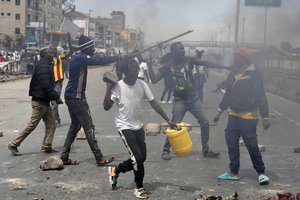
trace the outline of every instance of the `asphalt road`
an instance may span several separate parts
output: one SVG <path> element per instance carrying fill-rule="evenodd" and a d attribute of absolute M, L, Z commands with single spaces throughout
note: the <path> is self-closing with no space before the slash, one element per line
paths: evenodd
<path fill-rule="evenodd" d="M 203 158 L 200 149 L 200 136 L 199 129 L 195 128 L 190 132 L 193 143 L 193 151 L 185 157 L 174 157 L 169 161 L 161 161 L 161 153 L 165 135 L 150 136 L 146 137 L 148 152 L 146 164 L 145 188 L 153 193 L 150 199 L 194 199 L 200 194 L 207 194 L 228 196 L 237 191 L 241 199 L 260 199 L 265 196 L 285 191 L 296 193 L 300 191 L 300 154 L 293 153 L 294 146 L 300 145 L 300 105 L 276 96 L 268 94 L 272 124 L 269 130 L 263 133 L 260 124 L 258 128 L 259 143 L 266 146 L 266 151 L 262 153 L 267 168 L 266 173 L 272 180 L 268 186 L 259 186 L 256 173 L 252 167 L 249 155 L 245 147 L 241 147 L 241 168 L 240 172 L 241 180 L 237 182 L 227 181 L 218 181 L 217 176 L 228 170 L 229 161 L 224 136 L 224 129 L 226 124 L 227 116 L 223 114 L 220 121 L 216 127 L 211 127 L 210 145 L 212 149 L 220 151 L 222 156 L 217 159 Z M 118 189 L 112 192 L 108 184 L 107 167 L 97 167 L 86 140 L 76 140 L 69 158 L 80 160 L 80 165 L 74 166 L 67 166 L 61 171 L 42 171 L 39 167 L 39 162 L 51 156 L 40 152 L 42 140 L 44 133 L 44 124 L 40 123 L 36 129 L 21 145 L 19 149 L 23 155 L 18 157 L 12 156 L 8 150 L 7 145 L 17 132 L 26 126 L 31 114 L 30 99 L 28 95 L 29 79 L 24 79 L 11 82 L 0 83 L 0 128 L 5 136 L 0 137 L 1 152 L 0 157 L 0 199 L 26 200 L 39 199 L 49 200 L 56 199 L 80 199 L 99 200 L 110 199 L 114 200 L 121 199 L 134 199 L 132 192 L 134 185 L 132 172 L 121 174 L 118 180 Z M 100 147 L 104 154 L 116 154 L 118 157 L 114 165 L 128 158 L 128 153 L 114 127 L 115 106 L 109 111 L 104 111 L 102 104 L 106 86 L 102 81 L 102 73 L 111 67 L 89 69 L 87 96 L 96 130 L 96 135 Z M 205 87 L 205 94 L 203 106 L 211 122 L 222 94 L 212 92 L 216 83 L 224 79 L 220 72 L 210 74 L 209 80 Z M 66 104 L 59 107 L 63 126 L 57 128 L 53 144 L 54 148 L 61 150 L 70 122 Z M 164 120 L 150 108 L 150 104 L 144 101 L 142 114 L 145 124 L 151 122 L 160 123 Z M 149 84 L 158 100 L 163 89 L 162 82 L 155 85 Z M 196 120 L 188 113 L 183 121 L 197 126 Z M 163 108 L 170 117 L 171 111 L 171 104 L 162 104 Z"/>

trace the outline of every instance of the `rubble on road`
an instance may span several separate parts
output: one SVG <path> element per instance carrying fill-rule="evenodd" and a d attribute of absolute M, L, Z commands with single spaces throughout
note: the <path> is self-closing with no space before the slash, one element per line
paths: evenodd
<path fill-rule="evenodd" d="M 146 126 L 145 131 L 147 136 L 155 136 L 160 133 L 161 129 L 161 128 L 160 124 L 156 123 L 148 123 Z"/>
<path fill-rule="evenodd" d="M 43 170 L 59 170 L 64 168 L 63 161 L 56 155 L 54 156 L 52 156 L 40 162 L 40 168 Z"/>
<path fill-rule="evenodd" d="M 23 74 L 7 75 L 1 75 L 0 73 L 0 82 L 5 82 L 18 80 L 23 79 L 29 78 L 32 76 L 30 75 Z"/>

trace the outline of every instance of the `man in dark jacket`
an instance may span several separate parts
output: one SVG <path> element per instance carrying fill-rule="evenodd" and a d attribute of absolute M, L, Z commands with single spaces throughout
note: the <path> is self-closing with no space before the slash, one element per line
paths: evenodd
<path fill-rule="evenodd" d="M 53 57 L 57 53 L 49 48 L 45 48 L 40 51 L 41 60 L 36 63 L 33 75 L 30 84 L 29 96 L 32 96 L 32 102 L 31 100 L 32 108 L 32 113 L 30 121 L 25 129 L 18 133 L 16 137 L 8 144 L 8 148 L 9 148 L 13 155 L 17 156 L 21 155 L 17 148 L 26 137 L 36 128 L 42 118 L 44 122 L 46 127 L 46 128 L 42 146 L 42 152 L 49 153 L 58 152 L 52 148 L 52 144 L 56 127 L 55 119 L 54 119 L 50 105 L 50 101 L 53 100 L 57 101 L 57 103 L 62 103 L 62 101 L 59 97 L 57 93 L 54 89 L 54 81 L 52 65 Z"/>
<path fill-rule="evenodd" d="M 118 61 L 118 56 L 94 56 L 95 49 L 94 45 L 94 41 L 87 37 L 82 34 L 79 39 L 79 46 L 80 52 L 73 55 L 70 62 L 69 67 L 69 80 L 65 90 L 65 101 L 68 108 L 71 119 L 71 124 L 64 143 L 63 150 L 61 157 L 64 165 L 72 165 L 79 164 L 79 160 L 73 160 L 69 159 L 69 154 L 73 143 L 76 137 L 77 132 L 83 127 L 89 145 L 96 160 L 96 164 L 99 166 L 102 166 L 111 162 L 115 160 L 115 156 L 104 156 L 98 146 L 98 143 L 94 131 L 94 125 L 92 119 L 90 110 L 86 98 L 86 93 L 85 95 L 87 80 L 88 66 L 97 65 L 103 65 L 111 63 Z"/>
<path fill-rule="evenodd" d="M 250 49 L 244 48 L 240 48 L 236 50 L 234 57 L 234 68 L 230 74 L 229 74 L 225 83 L 226 91 L 219 105 L 218 113 L 214 116 L 214 122 L 219 121 L 220 116 L 223 111 L 229 109 L 229 116 L 227 126 L 225 130 L 225 137 L 228 148 L 230 163 L 230 172 L 226 172 L 217 177 L 222 180 L 239 180 L 240 178 L 238 173 L 240 165 L 239 138 L 242 137 L 250 155 L 253 165 L 259 176 L 258 180 L 260 184 L 266 184 L 269 182 L 269 178 L 265 174 L 265 168 L 260 151 L 258 147 L 258 144 L 256 132 L 256 128 L 258 121 L 258 115 L 260 114 L 262 118 L 262 124 L 264 129 L 268 129 L 270 125 L 269 118 L 268 102 L 267 101 L 263 83 L 262 77 L 255 65 L 251 63 L 251 53 Z"/>
<path fill-rule="evenodd" d="M 200 125 L 201 129 L 201 134 L 202 152 L 204 157 L 217 158 L 220 153 L 212 151 L 209 147 L 208 140 L 209 142 L 209 122 L 202 108 L 197 91 L 193 74 L 192 75 L 193 66 L 201 64 L 209 65 L 209 63 L 200 60 L 193 57 L 189 57 L 185 56 L 185 52 L 184 47 L 181 42 L 176 42 L 171 45 L 170 50 L 170 57 L 169 62 L 165 63 L 160 69 L 159 67 L 158 73 L 155 74 L 153 68 L 149 64 L 149 73 L 151 82 L 155 84 L 163 78 L 167 78 L 172 81 L 174 99 L 172 113 L 172 121 L 178 123 L 182 122 L 185 115 L 188 111 L 195 117 Z M 171 158 L 169 154 L 170 152 L 170 143 L 167 137 L 163 148 L 162 159 L 165 160 L 170 160 Z"/>

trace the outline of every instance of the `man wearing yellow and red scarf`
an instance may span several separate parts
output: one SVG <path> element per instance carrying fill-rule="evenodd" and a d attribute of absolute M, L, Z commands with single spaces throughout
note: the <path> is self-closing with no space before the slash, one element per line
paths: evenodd
<path fill-rule="evenodd" d="M 50 47 L 57 50 L 57 55 L 53 60 L 53 69 L 55 85 L 55 90 L 58 94 L 60 96 L 61 94 L 63 83 L 65 71 L 66 60 L 68 57 L 69 56 L 64 54 L 64 50 L 62 47 L 58 46 L 52 46 Z M 51 105 L 55 119 L 57 126 L 61 126 L 61 120 L 59 115 L 58 106 L 59 106 L 54 100 L 53 102 L 52 100 Z"/>
<path fill-rule="evenodd" d="M 262 124 L 265 130 L 270 127 L 268 104 L 264 88 L 262 77 L 255 64 L 250 63 L 252 57 L 250 49 L 244 48 L 239 48 L 235 51 L 234 58 L 234 67 L 232 71 L 228 76 L 226 82 L 226 91 L 224 96 L 219 105 L 218 113 L 214 116 L 214 122 L 219 121 L 220 116 L 223 111 L 229 109 L 229 114 L 227 126 L 225 130 L 225 137 L 228 149 L 230 163 L 229 167 L 231 172 L 226 172 L 217 177 L 222 180 L 239 180 L 240 178 L 238 173 L 240 165 L 239 138 L 242 137 L 250 155 L 253 166 L 259 176 L 258 180 L 260 185 L 268 184 L 269 178 L 264 174 L 265 168 L 260 151 L 259 152 L 256 130 L 259 113 L 262 118 Z"/>

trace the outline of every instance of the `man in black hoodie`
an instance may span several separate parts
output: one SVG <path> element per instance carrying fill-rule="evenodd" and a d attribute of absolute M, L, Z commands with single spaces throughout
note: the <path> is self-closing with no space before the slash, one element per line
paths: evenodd
<path fill-rule="evenodd" d="M 8 147 L 14 156 L 18 156 L 21 155 L 17 148 L 26 137 L 36 128 L 39 123 L 42 118 L 46 127 L 42 147 L 42 152 L 49 153 L 58 152 L 52 148 L 52 144 L 56 127 L 55 119 L 54 119 L 50 105 L 50 101 L 55 100 L 60 105 L 62 101 L 57 93 L 54 89 L 54 80 L 52 63 L 53 59 L 57 52 L 53 49 L 49 48 L 45 48 L 40 51 L 40 55 L 41 59 L 36 63 L 34 71 L 30 84 L 29 96 L 32 96 L 31 104 L 32 106 L 32 113 L 30 121 L 25 129 L 18 133 L 16 137 L 8 144 Z"/>

